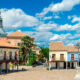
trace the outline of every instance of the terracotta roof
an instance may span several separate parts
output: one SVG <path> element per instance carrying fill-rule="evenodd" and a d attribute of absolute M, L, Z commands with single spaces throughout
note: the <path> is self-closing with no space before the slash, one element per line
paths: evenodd
<path fill-rule="evenodd" d="M 64 42 L 51 42 L 50 45 L 50 50 L 57 51 L 63 51 L 74 52 L 78 52 L 78 49 L 74 46 L 67 46 L 62 43 Z"/>
<path fill-rule="evenodd" d="M 67 50 L 65 46 L 64 46 L 62 42 L 51 42 L 50 45 L 50 50 Z"/>
<path fill-rule="evenodd" d="M 7 40 L 7 37 L 0 37 L 0 40 Z"/>
<path fill-rule="evenodd" d="M 27 35 L 23 33 L 18 30 L 18 31 L 11 33 L 13 34 L 8 35 L 8 37 L 22 37 L 27 36 Z"/>
<path fill-rule="evenodd" d="M 70 52 L 78 52 L 78 48 L 74 46 L 66 46 L 69 53 Z"/>
<path fill-rule="evenodd" d="M 17 46 L 15 46 L 11 44 L 4 40 L 0 40 L 0 47 L 4 47 L 15 48 L 20 48 Z"/>

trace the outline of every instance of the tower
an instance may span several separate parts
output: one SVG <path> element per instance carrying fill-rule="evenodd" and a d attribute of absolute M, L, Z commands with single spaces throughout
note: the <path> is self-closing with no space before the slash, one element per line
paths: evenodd
<path fill-rule="evenodd" d="M 3 21 L 1 17 L 1 10 L 0 12 L 0 37 L 6 37 L 8 35 L 4 32 L 3 27 L 3 23 L 2 25 Z"/>

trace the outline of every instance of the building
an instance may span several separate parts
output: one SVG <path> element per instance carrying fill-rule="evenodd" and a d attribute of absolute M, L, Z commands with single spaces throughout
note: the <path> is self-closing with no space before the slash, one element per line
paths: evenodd
<path fill-rule="evenodd" d="M 1 16 L 1 11 L 0 14 L 0 37 L 6 37 L 7 35 L 4 31 L 2 23 L 3 23 Z"/>
<path fill-rule="evenodd" d="M 77 47 L 73 46 L 67 46 L 62 43 L 64 42 L 51 42 L 49 48 L 50 49 L 49 52 L 49 67 L 50 69 L 55 68 L 55 69 L 60 68 L 67 68 L 65 69 L 70 68 L 75 68 L 80 65 L 80 60 L 79 62 L 80 58 L 80 55 L 78 51 Z"/>
<path fill-rule="evenodd" d="M 12 45 L 8 42 L 4 40 L 0 40 L 0 73 L 1 75 L 3 71 L 4 72 L 8 73 L 10 70 L 9 64 L 12 63 L 14 65 L 16 62 L 17 66 L 17 70 L 18 68 L 18 64 L 19 60 L 18 57 L 18 53 L 19 47 L 17 46 Z M 13 70 L 13 69 L 12 68 L 12 70 Z"/>
<path fill-rule="evenodd" d="M 0 13 L 0 40 L 2 40 L 6 41 L 12 45 L 17 46 L 18 46 L 18 43 L 21 43 L 21 39 L 25 36 L 29 36 L 29 35 L 26 34 L 21 32 L 20 30 L 19 32 L 19 30 L 8 35 L 4 32 L 2 22 L 3 22 L 1 16 L 1 11 Z M 39 48 L 35 47 L 34 49 L 33 47 L 33 51 L 35 51 L 38 56 L 39 54 Z M 32 36 L 30 36 L 30 37 L 31 37 Z M 34 38 L 33 39 L 34 41 Z"/>
<path fill-rule="evenodd" d="M 4 71 L 8 72 L 10 68 L 9 67 L 9 63 L 15 64 L 14 63 L 18 64 L 19 61 L 18 56 L 18 51 L 19 47 L 17 45 L 11 44 L 7 37 L 7 35 L 4 31 L 2 23 L 3 23 L 1 16 L 1 11 L 0 14 L 0 74 Z M 17 64 L 17 68 L 18 70 L 18 66 Z"/>
<path fill-rule="evenodd" d="M 8 37 L 1 37 L 0 40 L 5 40 L 11 44 L 11 45 L 18 46 L 19 43 L 21 43 L 21 39 L 26 36 L 28 36 L 28 35 L 21 32 L 22 31 L 17 30 L 17 31 L 12 33 L 8 35 L 6 36 Z M 33 49 L 33 51 L 35 51 L 38 56 L 39 54 L 40 49 L 36 47 L 31 49 Z M 30 35 L 30 37 L 31 37 L 31 36 Z M 34 38 L 33 39 L 34 41 Z"/>

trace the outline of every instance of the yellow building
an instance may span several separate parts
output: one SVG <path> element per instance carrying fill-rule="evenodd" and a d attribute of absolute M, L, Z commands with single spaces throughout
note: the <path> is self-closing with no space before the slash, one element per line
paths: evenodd
<path fill-rule="evenodd" d="M 79 54 L 78 50 L 76 46 L 67 46 L 62 43 L 64 42 L 52 42 L 50 43 L 49 52 L 49 61 L 50 65 L 49 63 L 50 66 L 48 67 L 55 68 L 76 68 L 77 66 L 77 62 L 79 67 L 80 65 Z"/>
<path fill-rule="evenodd" d="M 67 58 L 67 52 L 66 48 L 63 44 L 62 42 L 51 42 L 50 45 L 49 50 L 50 48 L 49 53 L 49 58 L 50 66 L 56 68 L 62 68 L 67 66 L 65 65 L 64 67 L 64 64 L 66 64 Z"/>

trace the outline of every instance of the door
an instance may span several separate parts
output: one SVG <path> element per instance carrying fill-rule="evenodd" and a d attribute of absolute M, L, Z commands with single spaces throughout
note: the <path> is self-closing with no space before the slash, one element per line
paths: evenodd
<path fill-rule="evenodd" d="M 64 60 L 64 54 L 60 54 L 60 60 Z"/>
<path fill-rule="evenodd" d="M 71 60 L 74 60 L 74 54 L 71 54 Z"/>
<path fill-rule="evenodd" d="M 54 54 L 52 54 L 52 60 L 56 60 L 56 55 Z"/>

